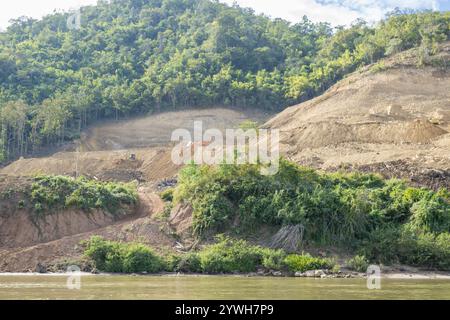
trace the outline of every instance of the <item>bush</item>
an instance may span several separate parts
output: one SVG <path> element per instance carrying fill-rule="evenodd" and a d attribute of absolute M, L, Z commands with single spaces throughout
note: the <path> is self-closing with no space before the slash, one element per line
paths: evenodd
<path fill-rule="evenodd" d="M 164 258 L 155 254 L 152 249 L 143 244 L 108 241 L 96 235 L 90 239 L 82 243 L 85 247 L 84 255 L 91 260 L 97 269 L 107 272 L 120 273 L 146 272 L 151 273 L 159 272 L 164 270 L 172 272 L 213 273 L 233 273 L 238 272 L 243 273 L 256 271 L 258 267 L 275 270 L 280 270 L 284 268 L 284 259 L 286 255 L 283 250 L 274 250 L 251 245 L 243 240 L 234 240 L 219 235 L 217 244 L 207 246 L 198 252 L 193 252 L 180 255 L 169 255 Z"/>
<path fill-rule="evenodd" d="M 284 267 L 284 260 L 286 256 L 286 252 L 283 250 L 274 250 L 266 248 L 262 249 L 262 265 L 265 269 L 272 270 L 282 270 Z"/>
<path fill-rule="evenodd" d="M 441 197 L 439 197 L 430 193 L 427 197 L 422 199 L 414 204 L 411 209 L 412 215 L 410 224 L 415 230 L 419 230 L 436 233 L 450 232 L 450 204 Z"/>
<path fill-rule="evenodd" d="M 163 264 L 160 258 L 156 256 L 152 250 L 148 247 L 141 244 L 133 244 L 129 245 L 126 245 L 124 249 L 123 260 L 123 271 L 127 273 L 140 272 L 144 272 L 155 273 L 163 270 Z"/>
<path fill-rule="evenodd" d="M 350 269 L 361 273 L 366 272 L 369 266 L 369 261 L 365 258 L 367 257 L 360 255 L 358 255 L 354 257 L 346 262 L 346 263 Z"/>
<path fill-rule="evenodd" d="M 173 194 L 174 190 L 173 188 L 169 188 L 165 190 L 160 194 L 161 199 L 165 201 L 166 202 L 172 202 L 173 200 Z"/>
<path fill-rule="evenodd" d="M 163 270 L 164 265 L 162 259 L 155 254 L 150 248 L 142 244 L 130 243 L 123 243 L 105 240 L 99 236 L 95 236 L 83 243 L 86 247 L 84 254 L 93 261 L 96 268 L 101 271 L 117 273 L 127 273 L 142 272 L 155 273 Z"/>
<path fill-rule="evenodd" d="M 372 260 L 382 263 L 397 263 L 408 264 L 414 266 L 443 270 L 450 270 L 450 233 L 443 233 L 438 235 L 428 232 L 420 232 L 414 231 L 409 228 L 400 228 L 391 226 L 387 228 L 377 230 L 371 234 L 369 239 L 365 240 L 361 247 L 360 251 L 366 256 Z"/>
<path fill-rule="evenodd" d="M 202 269 L 199 255 L 196 253 L 188 253 L 186 254 L 181 256 L 175 271 L 181 272 L 194 273 L 201 273 Z"/>
<path fill-rule="evenodd" d="M 286 225 L 302 225 L 305 230 L 303 241 L 312 244 L 340 246 L 345 249 L 385 263 L 390 263 L 408 260 L 399 243 L 402 239 L 413 248 L 421 243 L 428 243 L 427 236 L 436 238 L 440 234 L 450 232 L 450 196 L 447 190 L 436 192 L 423 188 L 411 188 L 404 181 L 394 180 L 385 180 L 376 175 L 357 173 L 348 174 L 338 173 L 323 173 L 301 167 L 282 159 L 278 173 L 272 176 L 261 176 L 258 165 L 187 166 L 180 174 L 179 182 L 174 191 L 174 202 L 188 202 L 194 207 L 193 222 L 195 234 L 199 237 L 204 237 L 214 232 L 228 230 L 230 225 L 234 226 L 232 231 L 239 235 L 256 231 L 263 225 L 279 227 Z M 414 253 L 414 264 L 423 266 L 436 265 L 437 256 L 445 257 L 439 248 L 435 248 L 429 251 L 433 258 L 425 256 L 419 260 L 419 254 Z M 403 231 L 408 229 L 414 234 L 412 241 Z"/>
<path fill-rule="evenodd" d="M 307 254 L 303 255 L 292 254 L 287 256 L 284 260 L 284 264 L 287 266 L 290 271 L 295 272 L 305 272 L 311 270 L 326 269 L 328 270 L 333 268 L 334 264 L 331 260 L 327 259 L 317 258 L 311 256 Z"/>
<path fill-rule="evenodd" d="M 263 256 L 261 248 L 249 245 L 245 240 L 234 240 L 227 238 L 219 238 L 219 242 L 215 244 L 206 247 L 201 251 L 199 253 L 200 263 L 202 271 L 206 273 L 220 273 L 251 272 L 256 271 L 258 266 L 262 265 L 262 258 Z"/>
<path fill-rule="evenodd" d="M 100 182 L 87 179 L 83 177 L 75 179 L 63 176 L 38 176 L 32 185 L 30 193 L 31 199 L 37 212 L 54 209 L 60 209 L 68 207 L 73 207 L 88 211 L 92 209 L 103 209 L 113 214 L 116 213 L 117 209 L 124 205 L 131 205 L 137 203 L 138 197 L 135 184 L 130 184 L 107 182 Z"/>

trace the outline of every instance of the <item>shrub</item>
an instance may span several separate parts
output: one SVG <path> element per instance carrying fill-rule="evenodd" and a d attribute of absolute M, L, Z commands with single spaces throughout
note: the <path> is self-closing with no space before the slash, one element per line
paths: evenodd
<path fill-rule="evenodd" d="M 274 250 L 266 248 L 262 249 L 262 266 L 267 269 L 272 270 L 282 270 L 284 267 L 284 260 L 286 256 L 286 252 L 283 250 Z"/>
<path fill-rule="evenodd" d="M 168 271 L 200 273 L 232 273 L 239 272 L 243 273 L 256 271 L 258 267 L 275 270 L 280 270 L 284 268 L 284 259 L 286 255 L 283 250 L 274 250 L 251 245 L 243 240 L 234 240 L 219 235 L 217 244 L 207 246 L 200 251 L 177 255 L 168 255 L 164 258 L 158 255 L 149 247 L 143 244 L 108 241 L 96 235 L 90 239 L 81 243 L 85 246 L 84 255 L 91 260 L 97 269 L 107 272 L 118 273 L 122 272 L 126 273 L 141 272 L 156 273 L 164 270 Z"/>
<path fill-rule="evenodd" d="M 199 255 L 196 253 L 188 253 L 181 256 L 175 271 L 191 273 L 201 273 L 202 269 Z"/>
<path fill-rule="evenodd" d="M 439 234 L 450 232 L 450 194 L 444 190 L 437 192 L 423 188 L 411 188 L 404 181 L 394 180 L 384 180 L 378 175 L 357 173 L 348 174 L 340 173 L 323 173 L 301 167 L 282 159 L 278 173 L 272 176 L 261 176 L 258 165 L 188 166 L 181 171 L 179 182 L 174 191 L 174 202 L 185 201 L 194 207 L 193 222 L 196 237 L 204 237 L 212 232 L 225 231 L 232 225 L 234 234 L 243 234 L 256 231 L 263 225 L 279 227 L 285 225 L 303 225 L 305 230 L 303 241 L 312 244 L 330 245 L 339 246 L 351 252 L 360 253 L 368 258 L 387 263 L 406 261 L 406 243 L 411 248 L 417 247 L 421 242 L 428 243 L 427 236 L 436 238 Z M 442 256 L 441 250 L 435 247 L 429 251 L 433 258 L 414 259 L 416 265 L 436 265 L 435 257 Z M 407 228 L 413 235 L 408 236 L 404 233 Z M 405 249 L 400 246 L 399 241 L 405 241 Z M 423 245 L 426 250 L 432 247 Z M 415 258 L 419 255 L 413 252 Z"/>
<path fill-rule="evenodd" d="M 161 199 L 167 202 L 172 202 L 173 200 L 173 194 L 174 190 L 173 188 L 169 188 L 165 190 L 160 194 Z"/>
<path fill-rule="evenodd" d="M 69 207 L 73 207 L 88 211 L 96 208 L 105 210 L 113 214 L 123 205 L 131 205 L 137 202 L 138 197 L 135 184 L 130 184 L 92 181 L 82 177 L 75 179 L 70 177 L 58 176 L 37 176 L 31 187 L 30 196 L 35 208 L 37 212 L 53 209 L 59 209 Z"/>
<path fill-rule="evenodd" d="M 108 271 L 111 265 L 109 261 L 112 258 L 111 253 L 116 249 L 113 242 L 107 241 L 102 238 L 98 236 L 93 236 L 87 241 L 81 242 L 85 247 L 84 254 L 93 261 L 97 269 L 104 271 Z"/>
<path fill-rule="evenodd" d="M 420 230 L 428 232 L 440 233 L 445 232 L 450 232 L 450 203 L 445 200 L 441 197 L 436 196 L 430 193 L 427 197 L 422 199 L 414 204 L 411 209 L 412 214 L 410 225 L 416 230 Z"/>
<path fill-rule="evenodd" d="M 262 252 L 260 247 L 252 246 L 243 240 L 233 240 L 229 238 L 219 238 L 219 242 L 215 244 L 206 247 L 201 251 L 199 253 L 201 267 L 203 272 L 210 273 L 224 273 L 247 272 L 256 271 L 257 267 L 262 264 Z"/>
<path fill-rule="evenodd" d="M 163 263 L 159 257 L 148 247 L 141 244 L 133 244 L 125 246 L 123 256 L 123 271 L 127 273 L 138 272 L 144 272 L 155 273 L 163 270 Z"/>
<path fill-rule="evenodd" d="M 119 273 L 123 272 L 127 273 L 140 272 L 144 272 L 155 273 L 163 270 L 164 265 L 162 259 L 155 254 L 150 248 L 142 244 L 130 243 L 123 243 L 105 240 L 99 236 L 95 236 L 83 243 L 86 247 L 84 254 L 93 261 L 96 268 L 102 271 L 108 272 Z"/>
<path fill-rule="evenodd" d="M 356 255 L 356 256 L 346 262 L 346 263 L 350 269 L 361 273 L 366 272 L 369 266 L 369 262 L 364 255 Z"/>
<path fill-rule="evenodd" d="M 334 263 L 330 259 L 316 258 L 308 254 L 304 255 L 291 254 L 286 257 L 284 261 L 285 264 L 291 272 L 303 272 L 311 270 L 326 269 L 331 269 L 334 267 Z"/>
<path fill-rule="evenodd" d="M 194 208 L 193 217 L 194 217 L 193 224 L 193 229 L 195 234 L 201 236 L 205 235 L 209 232 L 214 231 L 221 231 L 224 227 L 229 219 L 232 211 L 229 201 L 224 196 L 219 193 L 213 193 L 206 193 L 201 197 L 200 197 L 193 202 L 193 210 Z"/>
<path fill-rule="evenodd" d="M 419 232 L 411 230 L 408 228 L 402 228 L 391 226 L 384 229 L 379 229 L 372 233 L 369 238 L 365 240 L 360 249 L 361 253 L 365 255 L 372 260 L 382 263 L 397 263 L 408 264 L 414 266 L 443 270 L 450 270 L 450 233 L 442 233 L 438 235 L 428 232 Z"/>

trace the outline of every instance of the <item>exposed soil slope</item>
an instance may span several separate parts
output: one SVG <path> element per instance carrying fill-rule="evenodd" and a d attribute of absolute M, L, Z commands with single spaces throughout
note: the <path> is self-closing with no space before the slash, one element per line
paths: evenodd
<path fill-rule="evenodd" d="M 178 128 L 184 128 L 193 131 L 194 121 L 203 121 L 203 129 L 214 128 L 222 129 L 237 127 L 244 121 L 250 119 L 261 123 L 268 119 L 268 114 L 253 110 L 242 111 L 219 108 L 164 113 L 139 119 L 102 124 L 86 131 L 77 145 L 72 151 L 61 151 L 47 157 L 25 159 L 21 158 L 0 170 L 0 190 L 16 187 L 29 181 L 28 177 L 37 174 L 51 174 L 75 176 L 81 175 L 100 180 L 130 181 L 137 180 L 142 183 L 139 189 L 139 205 L 134 208 L 128 208 L 116 216 L 100 211 L 84 212 L 80 210 L 66 210 L 47 215 L 37 220 L 29 209 L 19 209 L 6 200 L 0 198 L 0 272 L 19 272 L 34 271 L 37 266 L 52 266 L 63 260 L 79 260 L 82 255 L 81 241 L 95 235 L 100 235 L 107 239 L 125 241 L 137 241 L 146 243 L 158 250 L 178 250 L 182 245 L 176 241 L 183 241 L 171 235 L 175 232 L 189 236 L 189 232 L 192 218 L 190 208 L 175 208 L 169 222 L 160 221 L 157 214 L 164 210 L 164 204 L 154 190 L 159 181 L 173 178 L 178 172 L 181 166 L 174 165 L 171 159 L 172 150 L 170 143 L 172 131 Z M 193 241 L 188 239 L 188 246 Z"/>
<path fill-rule="evenodd" d="M 373 171 L 377 171 L 375 164 L 396 162 L 401 160 L 415 165 L 418 172 L 425 169 L 431 169 L 448 171 L 450 166 L 450 72 L 447 68 L 428 66 L 418 68 L 415 51 L 408 51 L 383 61 L 375 66 L 370 66 L 345 78 L 321 96 L 299 105 L 287 109 L 266 123 L 265 127 L 281 129 L 281 150 L 287 157 L 299 163 L 325 169 L 334 169 L 349 165 L 353 168 L 373 166 Z M 436 61 L 441 64 L 446 64 L 450 59 L 450 43 L 445 43 Z M 409 177 L 401 172 L 397 172 L 396 176 Z"/>
<path fill-rule="evenodd" d="M 229 128 L 236 128 L 244 121 L 250 119 L 262 123 L 268 119 L 270 114 L 259 110 L 253 109 L 240 110 L 225 108 L 207 108 L 205 109 L 193 109 L 162 113 L 141 118 L 98 125 L 88 130 L 82 135 L 79 150 L 84 151 L 115 150 L 149 147 L 165 146 L 171 142 L 171 136 L 173 131 L 180 128 L 187 129 L 193 134 L 194 122 L 201 121 L 203 126 L 203 131 L 212 128 L 222 130 Z"/>
<path fill-rule="evenodd" d="M 48 216 L 34 223 L 30 212 L 22 211 L 13 214 L 0 216 L 0 272 L 22 272 L 35 271 L 38 265 L 49 267 L 62 262 L 73 260 L 78 261 L 82 256 L 83 250 L 80 245 L 80 241 L 88 239 L 94 235 L 99 235 L 107 239 L 125 241 L 138 241 L 151 245 L 159 250 L 170 249 L 176 244 L 174 238 L 170 236 L 170 230 L 164 230 L 169 227 L 155 219 L 156 215 L 164 210 L 164 205 L 160 198 L 147 187 L 140 187 L 139 192 L 140 198 L 138 206 L 129 210 L 122 215 L 114 217 L 98 210 L 87 215 L 85 212 L 69 210 Z"/>
<path fill-rule="evenodd" d="M 261 111 L 251 109 L 243 111 L 220 108 L 210 108 L 208 109 L 196 109 L 158 114 L 138 119 L 107 123 L 96 126 L 85 131 L 73 151 L 64 151 L 56 153 L 48 157 L 32 158 L 26 159 L 22 158 L 1 169 L 0 175 L 15 176 L 27 176 L 37 174 L 82 175 L 104 180 L 130 181 L 134 180 L 143 181 L 154 181 L 174 177 L 180 168 L 172 163 L 171 156 L 172 149 L 170 146 L 172 131 L 179 128 L 187 129 L 192 132 L 194 127 L 194 121 L 202 121 L 203 129 L 216 128 L 222 130 L 226 128 L 237 128 L 244 120 L 252 120 L 262 123 L 269 118 L 269 114 Z M 135 160 L 130 159 L 132 154 L 136 156 Z"/>

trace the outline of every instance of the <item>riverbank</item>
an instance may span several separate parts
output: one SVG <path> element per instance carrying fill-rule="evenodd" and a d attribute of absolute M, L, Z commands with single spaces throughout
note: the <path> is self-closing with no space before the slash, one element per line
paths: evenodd
<path fill-rule="evenodd" d="M 133 277 L 165 277 L 169 278 L 176 277 L 186 277 L 197 278 L 201 277 L 222 278 L 303 278 L 326 279 L 363 279 L 367 278 L 366 274 L 353 272 L 342 272 L 338 274 L 330 275 L 330 277 L 295 277 L 294 275 L 280 274 L 282 275 L 252 273 L 242 274 L 202 274 L 198 273 L 194 274 L 176 272 L 168 273 L 159 273 L 155 274 L 139 273 L 128 274 L 118 273 L 103 273 L 81 272 L 76 274 L 85 277 L 97 277 L 101 276 L 118 277 L 128 276 Z M 381 279 L 406 280 L 446 280 L 450 281 L 450 272 L 425 271 L 409 272 L 401 272 L 397 270 L 393 271 L 381 271 Z M 26 273 L 0 273 L 0 284 L 1 282 L 1 277 L 22 277 L 27 276 L 31 277 L 35 276 L 42 277 L 67 277 L 73 275 L 73 273 L 61 272 L 53 272 L 43 273 L 30 272 Z"/>

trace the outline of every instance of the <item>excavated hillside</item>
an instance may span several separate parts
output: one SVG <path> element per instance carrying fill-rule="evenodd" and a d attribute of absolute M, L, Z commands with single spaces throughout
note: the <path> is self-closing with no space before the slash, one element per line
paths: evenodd
<path fill-rule="evenodd" d="M 161 250 L 175 250 L 192 245 L 192 239 L 184 238 L 189 232 L 192 216 L 191 208 L 182 206 L 173 209 L 168 219 L 162 222 L 157 215 L 164 211 L 164 204 L 158 195 L 160 189 L 176 183 L 175 177 L 180 168 L 171 161 L 170 135 L 175 128 L 193 129 L 193 120 L 204 120 L 204 129 L 236 127 L 245 120 L 267 121 L 268 115 L 257 111 L 241 111 L 216 108 L 168 113 L 115 123 L 106 123 L 87 130 L 72 150 L 65 150 L 46 157 L 18 160 L 0 170 L 0 194 L 9 194 L 9 190 L 29 183 L 29 177 L 38 174 L 84 175 L 96 180 L 139 181 L 139 204 L 134 208 L 125 208 L 122 215 L 113 216 L 101 211 L 94 211 L 89 214 L 78 210 L 65 210 L 35 221 L 31 211 L 19 207 L 8 199 L 0 199 L 0 272 L 18 272 L 57 268 L 59 262 L 63 265 L 72 259 L 78 262 L 82 255 L 81 241 L 98 234 L 108 239 L 143 242 Z M 338 83 L 320 97 L 287 109 L 269 121 L 263 127 L 281 129 L 281 152 L 289 159 L 301 164 L 327 170 L 355 170 L 380 173 L 387 177 L 407 178 L 415 184 L 437 188 L 450 186 L 450 43 L 445 43 L 437 56 L 432 57 L 427 66 L 417 67 L 417 54 L 413 50 L 400 54 L 354 73 Z"/>
<path fill-rule="evenodd" d="M 171 156 L 171 136 L 173 131 L 180 128 L 189 130 L 192 134 L 194 126 L 194 121 L 202 121 L 203 130 L 211 128 L 222 130 L 229 128 L 237 128 L 243 121 L 250 120 L 264 123 L 271 114 L 254 109 L 239 110 L 222 108 L 205 108 L 163 113 L 141 118 L 101 124 L 88 129 L 81 135 L 81 139 L 75 143 L 73 147 L 46 157 L 20 159 L 1 169 L 0 175 L 9 176 L 31 176 L 37 174 L 53 174 L 74 176 L 81 175 L 101 180 L 152 182 L 165 179 L 169 179 L 176 175 L 180 167 L 172 163 Z"/>
<path fill-rule="evenodd" d="M 439 54 L 431 58 L 425 66 L 418 66 L 417 50 L 407 51 L 353 73 L 335 85 L 322 95 L 314 99 L 287 109 L 266 123 L 265 127 L 281 129 L 281 151 L 288 158 L 300 164 L 327 170 L 346 169 L 381 173 L 387 177 L 407 178 L 416 184 L 436 188 L 444 186 L 450 189 L 450 41 L 441 46 Z"/>
<path fill-rule="evenodd" d="M 71 152 L 67 149 L 46 157 L 19 159 L 0 170 L 0 272 L 21 272 L 51 270 L 65 270 L 67 264 L 73 263 L 81 265 L 83 251 L 79 242 L 88 239 L 94 235 L 99 235 L 107 239 L 119 241 L 139 241 L 150 245 L 158 250 L 164 251 L 177 250 L 183 245 L 188 246 L 192 245 L 192 235 L 188 231 L 192 222 L 192 217 L 189 208 L 181 207 L 173 208 L 171 217 L 166 222 L 158 217 L 166 209 L 158 194 L 162 189 L 175 183 L 175 177 L 181 167 L 172 163 L 171 154 L 172 150 L 170 142 L 172 131 L 180 127 L 193 131 L 194 121 L 202 121 L 205 130 L 209 128 L 223 129 L 237 127 L 245 120 L 253 120 L 262 123 L 268 119 L 268 114 L 255 110 L 242 111 L 222 108 L 212 108 L 164 113 L 137 119 L 102 124 L 86 130 Z M 10 198 L 11 191 L 27 188 L 33 182 L 31 177 L 37 174 L 77 176 L 82 175 L 95 180 L 108 181 L 138 181 L 139 204 L 134 207 L 123 208 L 120 214 L 115 215 L 99 210 L 84 211 L 75 209 L 65 209 L 49 213 L 39 218 L 32 209 L 18 205 L 21 199 Z"/>

